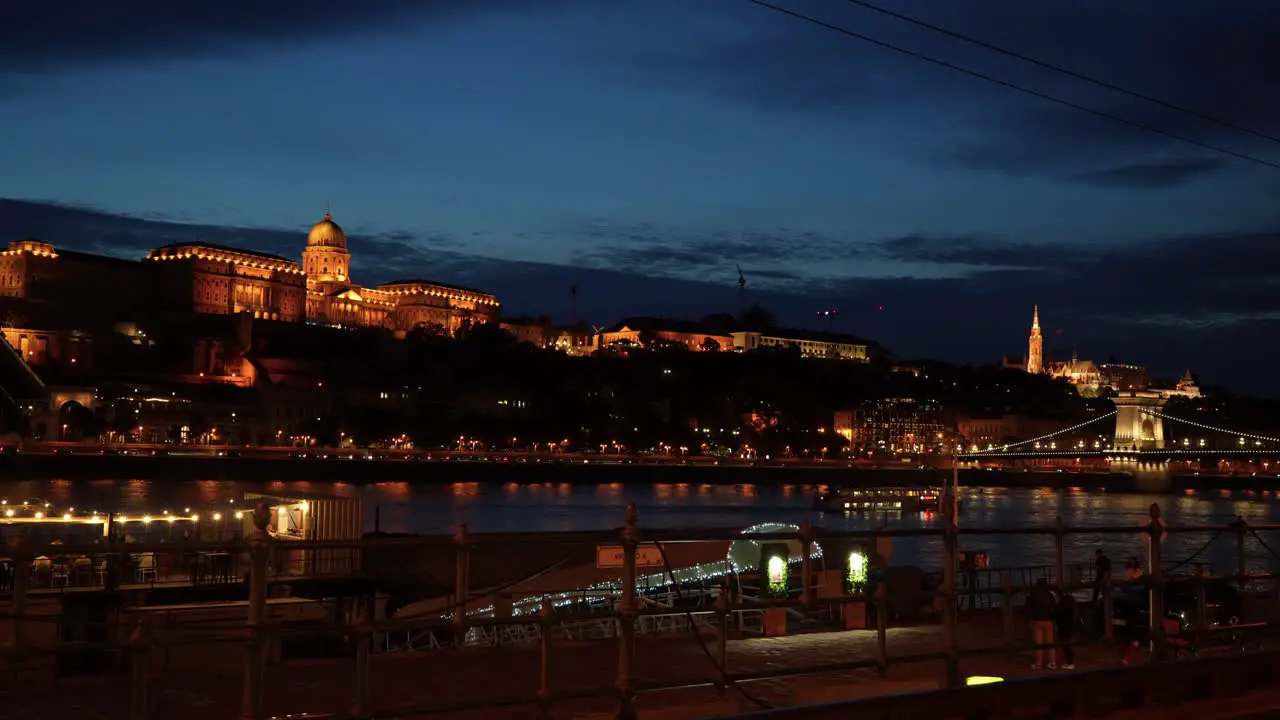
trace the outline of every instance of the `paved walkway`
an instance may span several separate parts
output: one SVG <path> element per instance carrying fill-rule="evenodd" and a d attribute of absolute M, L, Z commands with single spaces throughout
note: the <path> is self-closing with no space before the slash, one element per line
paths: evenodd
<path fill-rule="evenodd" d="M 370 696 L 377 711 L 428 707 L 436 712 L 403 717 L 446 717 L 468 720 L 537 717 L 536 707 L 527 705 L 449 713 L 448 708 L 507 699 L 535 698 L 540 682 L 538 647 L 504 647 L 372 655 Z M 34 679 L 17 682 L 0 675 L 0 719 L 25 718 L 112 720 L 128 717 L 128 677 L 54 681 Z M 207 668 L 169 672 L 151 681 L 151 718 L 170 720 L 223 720 L 239 708 L 243 669 L 240 645 L 210 646 Z M 728 644 L 730 673 L 736 676 L 782 674 L 791 669 L 875 659 L 877 638 L 874 630 L 795 635 L 781 638 L 732 640 Z M 352 707 L 355 674 L 351 659 L 295 661 L 273 665 L 268 670 L 267 710 L 274 715 L 341 712 Z M 553 648 L 550 665 L 551 686 L 558 695 L 597 694 L 591 698 L 557 701 L 553 717 L 566 719 L 615 707 L 612 691 L 617 665 L 616 641 L 559 642 Z M 708 683 L 716 679 L 715 667 L 691 635 L 639 639 L 633 663 L 636 687 Z M 728 694 L 742 710 L 804 702 L 837 686 L 872 695 L 886 687 L 876 670 L 866 669 L 743 682 Z M 962 625 L 960 646 L 994 652 L 961 660 L 961 674 L 1018 677 L 1031 673 L 1031 655 L 1001 651 L 998 618 Z M 888 635 L 889 657 L 939 653 L 945 649 L 941 626 L 892 628 Z M 641 693 L 637 701 L 640 707 L 660 707 L 726 697 L 710 686 Z M 889 681 L 913 682 L 942 680 L 945 664 L 935 661 L 890 665 Z M 1114 650 L 1095 647 L 1078 649 L 1078 668 L 1114 666 L 1119 658 Z M 718 645 L 713 637 L 706 640 L 713 655 Z"/>

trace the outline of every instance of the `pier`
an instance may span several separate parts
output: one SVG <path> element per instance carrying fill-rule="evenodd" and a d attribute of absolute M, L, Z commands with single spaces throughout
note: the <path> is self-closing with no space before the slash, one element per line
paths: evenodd
<path fill-rule="evenodd" d="M 700 717 L 758 711 L 769 717 L 838 717 L 887 713 L 886 694 L 922 718 L 991 710 L 990 703 L 1064 702 L 1072 712 L 1137 712 L 1161 702 L 1261 702 L 1280 667 L 1275 651 L 1275 575 L 1239 560 L 1234 568 L 1206 568 L 1191 558 L 1164 558 L 1160 550 L 1165 533 L 1186 533 L 1243 548 L 1279 526 L 1166 527 L 1155 506 L 1145 524 L 1130 527 L 932 528 L 835 532 L 805 525 L 698 531 L 646 529 L 632 508 L 615 531 L 595 533 L 474 534 L 353 540 L 283 540 L 267 532 L 272 517 L 265 505 L 252 513 L 250 535 L 234 542 L 196 543 L 184 550 L 232 555 L 246 572 L 218 583 L 220 598 L 164 602 L 165 581 L 123 583 L 111 591 L 96 586 L 36 588 L 28 568 L 41 554 L 172 553 L 173 545 L 9 547 L 12 581 L 2 591 L 7 674 L 0 681 L 0 717 L 185 718 L 391 718 L 406 717 L 509 718 Z M 1040 577 L 1061 593 L 1079 593 L 1082 615 L 1095 585 L 1103 618 L 1113 618 L 1112 581 L 1099 580 L 1065 556 L 1064 539 L 1079 534 L 1128 537 L 1151 544 L 1149 571 L 1135 584 L 1154 590 L 1151 617 L 1157 618 L 1170 583 L 1197 589 L 1199 599 L 1176 637 L 1158 620 L 1143 629 L 1143 644 L 1121 665 L 1129 640 L 1109 621 L 1078 639 L 1077 670 L 1031 672 L 1032 645 L 1020 605 Z M 1038 568 L 988 568 L 965 554 L 965 537 L 1054 537 L 1059 549 L 1056 563 Z M 904 536 L 936 538 L 947 548 L 944 566 L 925 573 L 907 598 L 873 560 Z M 408 562 L 401 575 L 434 578 L 440 591 L 395 609 L 386 608 L 386 590 L 397 562 Z M 1204 589 L 1229 586 L 1244 599 L 1246 612 L 1225 630 L 1207 615 Z M 1009 693 L 969 688 L 971 678 L 999 678 Z M 1148 682 L 1155 677 L 1185 678 L 1184 685 Z M 284 562 L 285 554 L 310 558 L 302 567 Z"/>

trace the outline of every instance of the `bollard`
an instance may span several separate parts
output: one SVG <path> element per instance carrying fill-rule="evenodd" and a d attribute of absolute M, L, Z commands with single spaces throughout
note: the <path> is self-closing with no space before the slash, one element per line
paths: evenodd
<path fill-rule="evenodd" d="M 250 636 L 246 654 L 241 715 L 243 720 L 260 720 L 263 715 L 266 645 L 264 641 L 264 625 L 267 588 L 267 561 L 269 552 L 267 528 L 270 520 L 270 513 L 265 503 L 258 503 L 253 513 L 254 532 L 251 538 L 250 562 L 250 582 L 247 625 Z"/>
<path fill-rule="evenodd" d="M 635 639 L 636 587 L 636 559 L 638 510 L 634 503 L 628 503 L 626 510 L 626 522 L 622 534 L 623 556 L 622 599 L 619 608 L 619 651 L 616 684 L 619 699 L 618 720 L 635 720 L 634 695 L 632 685 L 631 670 Z"/>

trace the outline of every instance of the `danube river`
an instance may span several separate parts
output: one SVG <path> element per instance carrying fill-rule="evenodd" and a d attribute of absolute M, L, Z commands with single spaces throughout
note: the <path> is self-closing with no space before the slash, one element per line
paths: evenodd
<path fill-rule="evenodd" d="M 867 529 L 887 522 L 890 528 L 940 526 L 940 518 L 928 514 L 872 518 L 813 510 L 814 487 L 805 485 L 581 484 L 498 484 L 462 483 L 440 486 L 399 483 L 362 484 L 290 482 L 244 483 L 229 481 L 52 481 L 0 482 L 0 497 L 12 503 L 39 498 L 56 506 L 129 513 L 183 512 L 242 503 L 246 491 L 290 495 L 334 495 L 361 499 L 368 531 L 377 523 L 384 532 L 431 534 L 451 533 L 464 521 L 472 532 L 604 530 L 621 526 L 626 504 L 637 504 L 642 528 L 743 528 L 762 523 L 810 523 L 833 529 Z M 1159 503 L 1167 526 L 1224 525 L 1240 515 L 1250 524 L 1280 524 L 1280 493 L 1216 491 L 1156 497 L 1063 489 L 967 489 L 963 491 L 962 529 L 1049 527 L 1058 516 L 1068 526 L 1136 526 L 1145 519 L 1151 502 Z M 1050 536 L 964 536 L 961 549 L 988 551 L 993 566 L 1011 567 L 1054 563 L 1055 549 Z M 1227 531 L 1210 543 L 1211 534 L 1173 533 L 1164 544 L 1164 558 L 1180 561 L 1194 554 L 1220 573 L 1235 569 L 1235 534 Z M 1140 539 L 1114 535 L 1071 535 L 1067 548 L 1069 562 L 1088 562 L 1095 547 L 1104 544 L 1117 564 L 1144 553 Z M 896 543 L 894 563 L 933 565 L 942 551 L 938 538 L 910 538 Z M 1267 531 L 1245 538 L 1250 568 L 1256 571 L 1280 569 L 1270 548 L 1280 549 L 1280 533 Z"/>

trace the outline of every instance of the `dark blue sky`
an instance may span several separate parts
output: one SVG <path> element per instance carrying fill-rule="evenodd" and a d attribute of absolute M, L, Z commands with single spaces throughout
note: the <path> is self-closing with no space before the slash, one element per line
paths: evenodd
<path fill-rule="evenodd" d="M 1189 364 L 1209 382 L 1280 391 L 1263 353 L 1276 349 L 1280 171 L 1230 159 L 997 87 L 802 23 L 741 0 L 258 0 L 253 3 L 65 0 L 0 6 L 0 199 L 0 233 L 134 256 L 159 240 L 211 239 L 297 255 L 303 234 L 329 203 L 352 239 L 362 282 L 410 274 L 490 287 L 511 312 L 568 313 L 567 285 L 580 283 L 579 303 L 599 322 L 642 311 L 692 316 L 736 308 L 736 264 L 743 266 L 751 293 L 791 322 L 814 324 L 814 311 L 836 302 L 843 312 L 838 328 L 880 340 L 901 355 L 980 361 L 1023 350 L 1031 303 L 1040 303 L 1046 327 L 1064 329 L 1057 350 L 1102 360 L 1111 353 L 1173 375 Z M 1045 2 L 1018 0 L 882 0 L 881 5 L 1267 133 L 1280 134 L 1280 3 L 1273 0 L 1160 0 Z M 1196 139 L 1280 163 L 1280 145 L 1011 60 L 837 0 L 777 0 L 778 4 L 992 75 Z"/>

